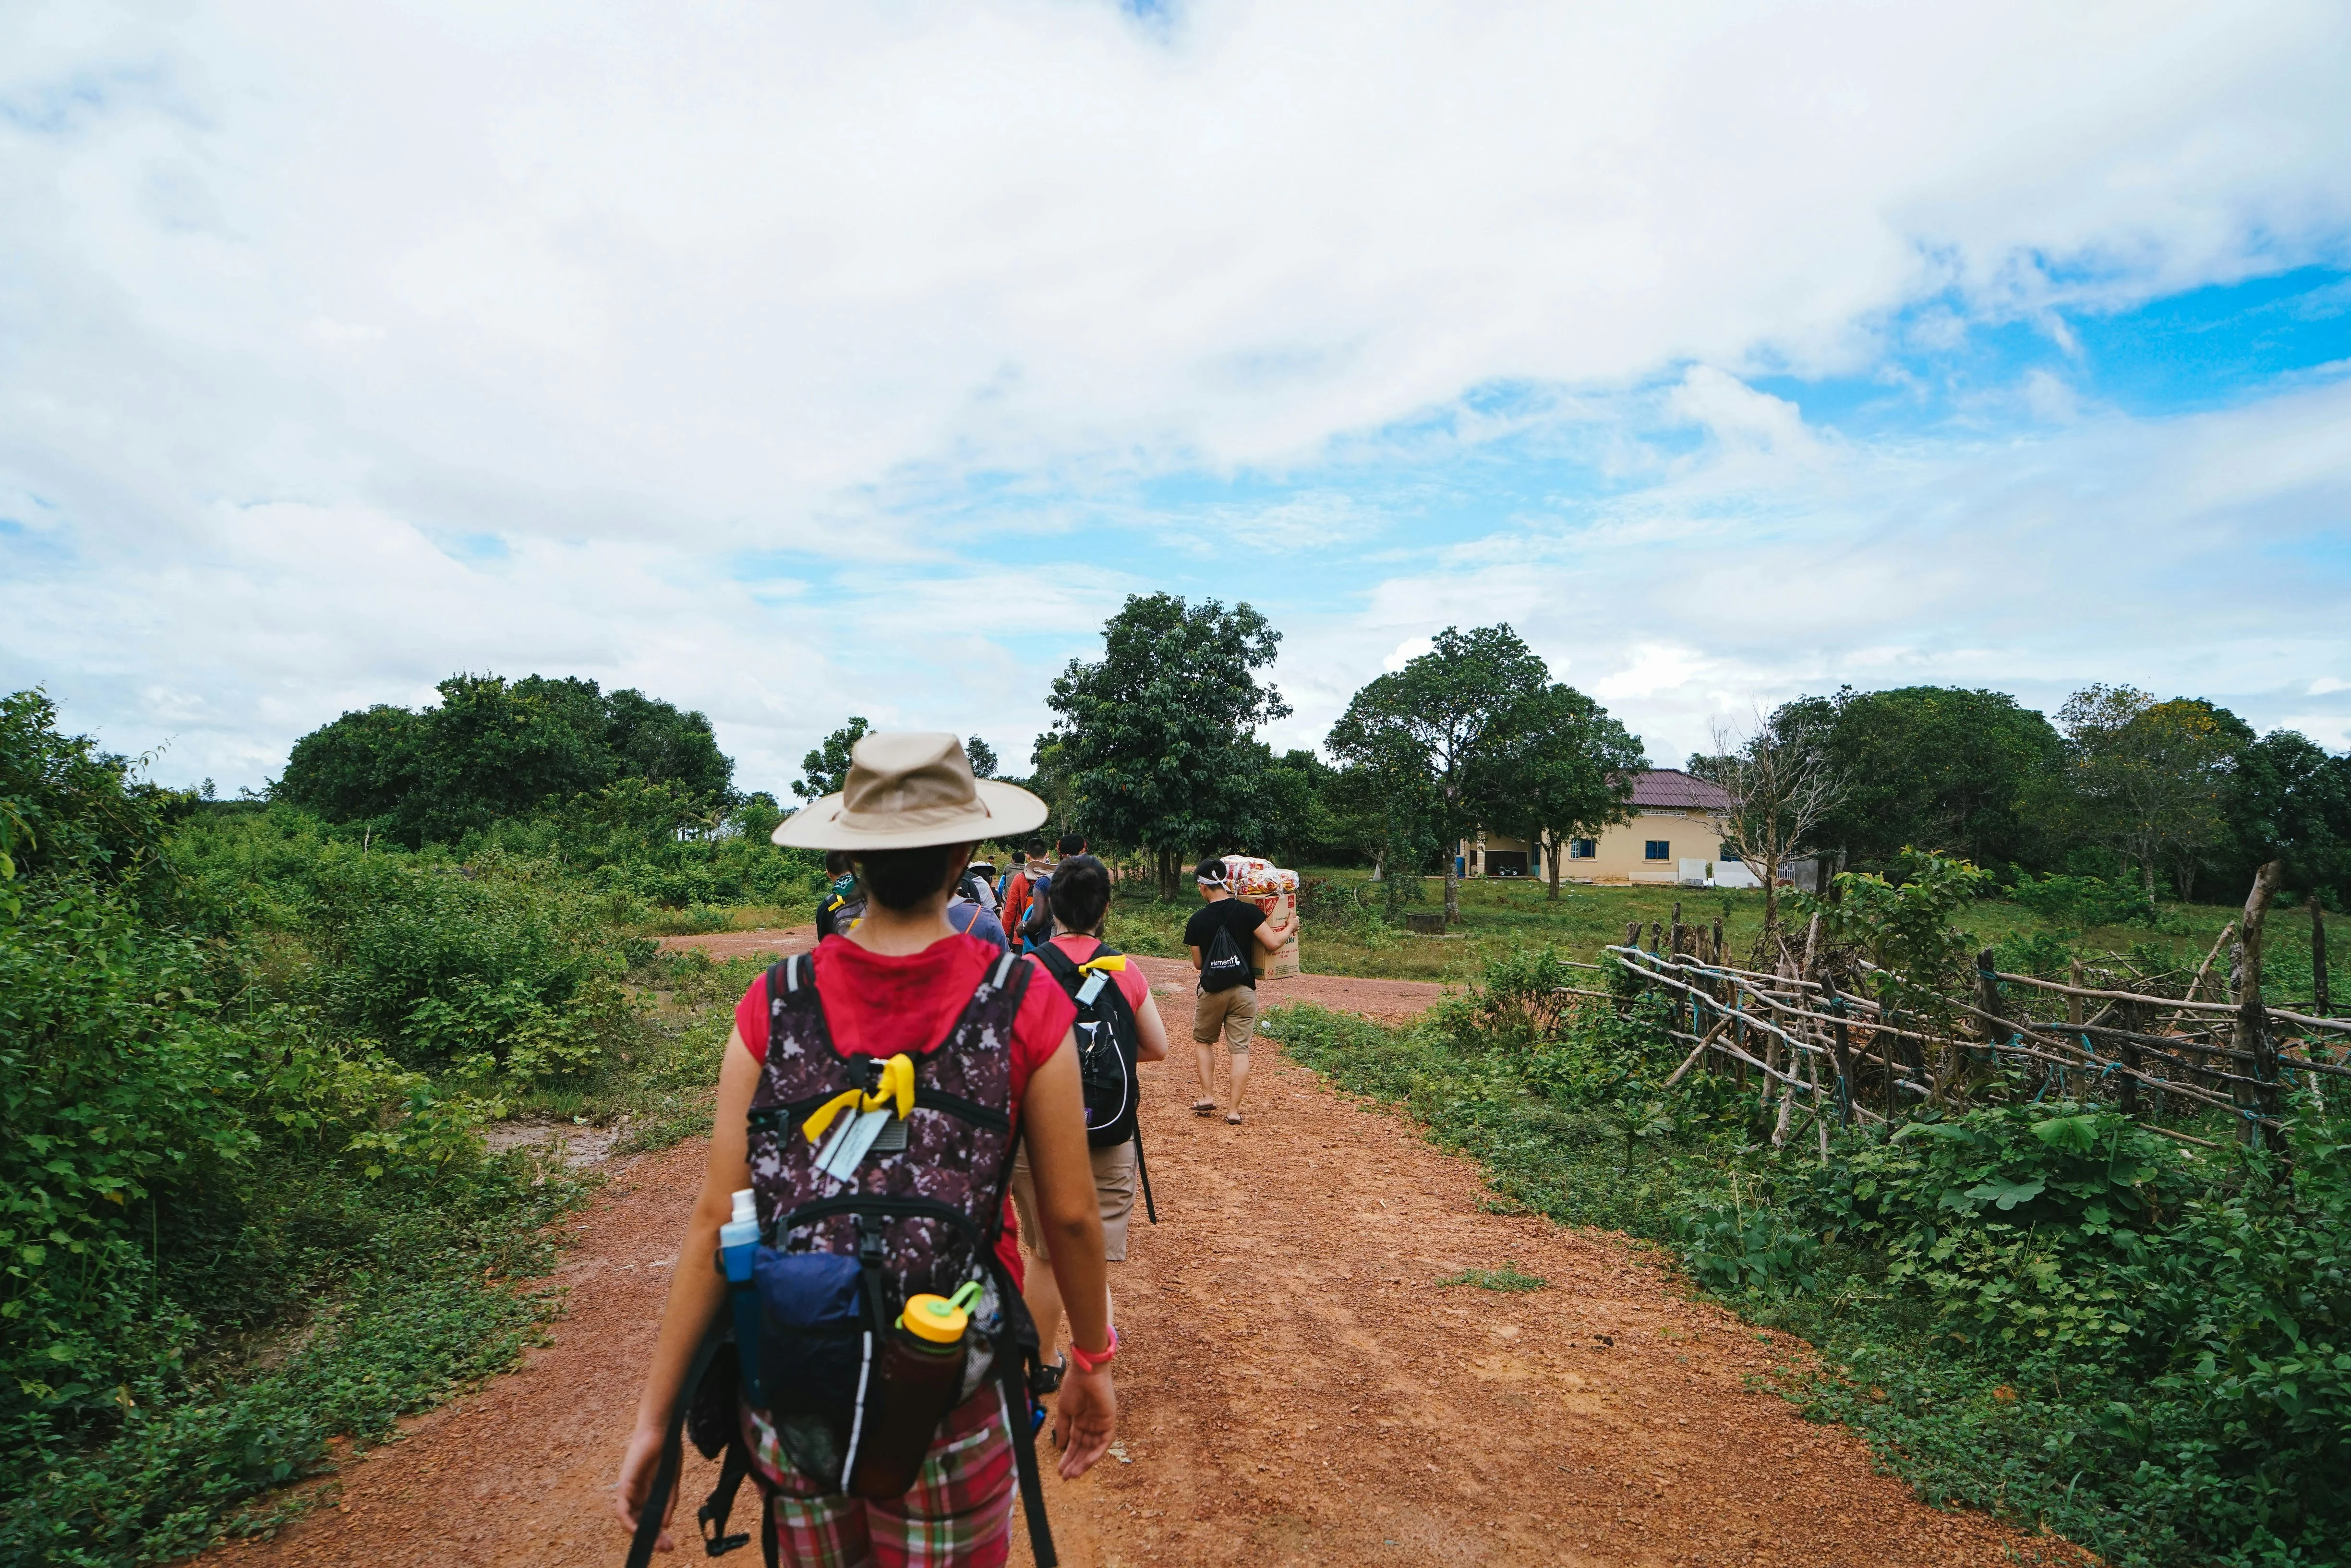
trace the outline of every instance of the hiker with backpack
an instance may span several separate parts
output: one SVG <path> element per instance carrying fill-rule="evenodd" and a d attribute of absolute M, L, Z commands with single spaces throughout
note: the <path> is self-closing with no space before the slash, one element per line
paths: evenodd
<path fill-rule="evenodd" d="M 844 933 L 855 925 L 864 912 L 865 899 L 859 889 L 852 862 L 847 854 L 832 851 L 824 857 L 825 874 L 833 879 L 818 906 L 815 921 L 818 942 Z"/>
<path fill-rule="evenodd" d="M 1029 862 L 1031 886 L 1027 908 L 1016 930 L 1024 952 L 1037 953 L 1052 935 L 1057 919 L 1050 902 L 1052 882 L 1061 862 L 1087 852 L 1088 845 L 1084 836 L 1072 833 L 1061 836 L 1055 847 L 1058 862 L 1040 873 L 1033 857 Z"/>
<path fill-rule="evenodd" d="M 1206 1117 L 1217 1110 L 1213 1088 L 1216 1041 L 1221 1032 L 1230 1061 L 1231 1100 L 1224 1120 L 1236 1127 L 1244 1122 L 1241 1106 L 1249 1073 L 1250 1045 L 1258 1016 L 1256 950 L 1277 953 L 1290 934 L 1290 924 L 1273 925 L 1253 901 L 1232 897 L 1228 883 L 1224 860 L 1210 856 L 1198 862 L 1195 878 L 1205 905 L 1188 917 L 1183 937 L 1199 976 L 1194 1024 L 1196 1064 L 1203 1095 L 1192 1105 L 1196 1114 Z"/>
<path fill-rule="evenodd" d="M 1135 1070 L 1139 1062 L 1162 1061 L 1167 1056 L 1167 1033 L 1144 970 L 1101 939 L 1111 893 L 1111 877 L 1102 861 L 1077 852 L 1059 861 L 1048 894 L 1054 930 L 1038 949 L 1038 959 L 1077 1005 L 1074 1029 L 1088 1121 L 1087 1134 L 1107 1261 L 1124 1261 L 1129 1219 L 1141 1177 L 1148 1214 L 1151 1208 L 1137 1124 L 1140 1087 Z M 1032 1239 L 1024 1297 L 1037 1328 L 1049 1383 L 1058 1375 L 1055 1354 L 1063 1308 L 1060 1280 L 1050 1257 Z M 1024 1150 L 1016 1156 L 1010 1183 L 1021 1234 L 1025 1239 L 1039 1237 L 1032 1178 Z"/>
<path fill-rule="evenodd" d="M 1029 873 L 1028 851 L 1017 850 L 1012 852 L 1008 869 L 998 889 L 998 917 L 1008 934 L 1019 930 L 1021 919 L 1025 915 L 1033 887 Z"/>
<path fill-rule="evenodd" d="M 1071 1343 L 1052 1418 L 1064 1478 L 1079 1477 L 1108 1449 L 1116 1426 L 1105 1268 L 1070 997 L 1035 965 L 951 928 L 944 910 L 977 841 L 1029 831 L 1044 820 L 1044 803 L 1017 787 L 976 779 L 955 736 L 872 733 L 856 742 L 844 790 L 805 808 L 775 831 L 777 843 L 851 854 L 868 908 L 852 930 L 772 967 L 742 998 L 722 1067 L 708 1166 L 683 1244 L 614 1501 L 638 1568 L 669 1542 L 683 1430 L 723 1469 L 700 1521 L 711 1552 L 748 1543 L 726 1530 L 736 1491 L 749 1478 L 761 1492 L 768 1560 L 805 1564 L 991 1568 L 1005 1562 L 1015 1477 L 1040 1568 L 1054 1563 L 1036 1466 L 1031 1393 L 1045 1383 L 1034 1329 L 1022 1301 L 1019 1241 L 1004 1226 L 1015 1143 L 1029 1155 L 1038 1236 L 1066 1295 Z"/>

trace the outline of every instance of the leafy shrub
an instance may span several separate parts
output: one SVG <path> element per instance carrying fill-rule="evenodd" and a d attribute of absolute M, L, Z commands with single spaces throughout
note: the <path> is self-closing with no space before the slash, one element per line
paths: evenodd
<path fill-rule="evenodd" d="M 7 851 L 0 856 L 0 1561 L 106 1565 L 168 1560 L 204 1545 L 237 1502 L 320 1463 L 333 1434 L 381 1435 L 394 1416 L 511 1362 L 546 1306 L 485 1278 L 543 1269 L 549 1246 L 534 1233 L 580 1190 L 562 1170 L 485 1155 L 477 1124 L 496 1108 L 460 1074 L 436 1080 L 394 1059 L 409 1013 L 426 999 L 452 1004 L 420 1032 L 428 1058 L 475 1002 L 507 1017 L 477 1033 L 510 1074 L 550 1071 L 614 1044 L 634 1018 L 610 941 L 578 895 L 513 873 L 486 876 L 341 841 L 285 810 L 197 814 L 172 833 L 176 810 L 83 740 L 58 737 L 46 704 L 22 693 L 0 706 L 0 813 Z M 254 1365 L 250 1347 L 275 1343 L 275 1365 Z"/>
<path fill-rule="evenodd" d="M 2011 900 L 2047 920 L 2079 929 L 2136 922 L 2154 923 L 2157 909 L 2140 883 L 2126 880 L 2110 882 L 2095 876 L 2046 874 L 2020 881 L 2007 893 Z"/>

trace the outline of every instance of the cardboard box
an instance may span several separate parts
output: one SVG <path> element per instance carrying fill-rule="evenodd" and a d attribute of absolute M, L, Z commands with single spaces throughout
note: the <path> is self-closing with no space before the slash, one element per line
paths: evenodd
<path fill-rule="evenodd" d="M 1298 873 L 1256 857 L 1227 856 L 1224 861 L 1228 887 L 1236 897 L 1246 897 L 1264 911 L 1270 923 L 1290 925 L 1290 934 L 1281 947 L 1270 954 L 1255 954 L 1262 978 L 1286 977 L 1301 973 L 1297 916 Z"/>

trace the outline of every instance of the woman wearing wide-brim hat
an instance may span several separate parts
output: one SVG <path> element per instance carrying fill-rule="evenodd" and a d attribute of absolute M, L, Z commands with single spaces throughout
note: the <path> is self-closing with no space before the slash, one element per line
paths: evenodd
<path fill-rule="evenodd" d="M 865 915 L 841 940 L 825 942 L 804 960 L 820 1011 L 814 1045 L 794 1031 L 770 1074 L 771 1001 L 767 976 L 745 993 L 722 1068 L 710 1154 L 700 1197 L 681 1249 L 653 1360 L 615 1493 L 621 1521 L 633 1531 L 699 1342 L 725 1301 L 725 1280 L 710 1266 L 734 1192 L 754 1186 L 746 1120 L 760 1084 L 831 1046 L 842 1059 L 999 1050 L 1008 1054 L 1015 1137 L 1025 1139 L 1046 1244 L 1067 1294 L 1074 1354 L 1053 1417 L 1064 1478 L 1081 1476 L 1110 1446 L 1115 1420 L 1103 1244 L 1088 1148 L 1070 998 L 1024 958 L 1007 970 L 998 949 L 951 928 L 944 909 L 977 842 L 1031 832 L 1048 815 L 1043 802 L 1018 787 L 974 778 L 961 742 L 947 734 L 872 733 L 857 741 L 843 791 L 807 806 L 774 831 L 778 845 L 847 852 L 870 899 Z M 941 1424 L 914 1486 L 899 1500 L 870 1500 L 822 1491 L 784 1458 L 757 1413 L 746 1413 L 755 1465 L 772 1500 L 779 1559 L 788 1563 L 990 1564 L 1005 1562 L 1014 1479 L 1009 1415 L 993 1383 L 984 1383 Z M 987 997 L 1009 1021 L 1008 1039 L 973 1025 L 974 1009 Z M 1008 1230 L 996 1251 L 1017 1282 L 1019 1249 Z M 967 1202 L 985 1203 L 985 1188 L 971 1186 Z"/>

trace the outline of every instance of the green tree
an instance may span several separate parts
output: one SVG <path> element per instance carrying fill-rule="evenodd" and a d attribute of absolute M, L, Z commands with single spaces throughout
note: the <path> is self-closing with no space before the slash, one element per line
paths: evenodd
<path fill-rule="evenodd" d="M 1338 823 L 1326 795 L 1338 772 L 1311 750 L 1293 748 L 1276 758 L 1264 748 L 1265 756 L 1259 771 L 1258 836 L 1248 846 L 1264 856 L 1290 866 L 1326 862 L 1347 852 L 1337 843 Z"/>
<path fill-rule="evenodd" d="M 1391 779 L 1408 779 L 1426 788 L 1429 821 L 1444 851 L 1445 913 L 1449 924 L 1459 920 L 1458 872 L 1454 847 L 1510 796 L 1515 784 L 1515 744 L 1527 706 L 1548 685 L 1549 670 L 1509 625 L 1460 630 L 1450 626 L 1434 639 L 1432 650 L 1358 690 L 1326 743 L 1332 756 Z"/>
<path fill-rule="evenodd" d="M 2114 852 L 2140 874 L 2147 898 L 2155 898 L 2158 871 L 2168 865 L 2175 871 L 2181 898 L 2192 896 L 2193 874 L 2204 852 L 2220 840 L 2224 827 L 2223 801 L 2233 756 L 2255 739 L 2250 727 L 2231 713 L 2199 699 L 2178 698 L 2164 703 L 2134 687 L 2095 685 L 2075 693 L 2059 711 L 2059 727 L 2066 741 L 2065 795 L 2060 798 L 2068 821 L 2078 834 Z"/>
<path fill-rule="evenodd" d="M 1520 729 L 1503 773 L 1504 792 L 1495 803 L 1492 823 L 1519 831 L 1546 849 L 1550 901 L 1558 900 L 1564 841 L 1570 838 L 1594 835 L 1604 827 L 1629 820 L 1634 772 L 1646 765 L 1643 743 L 1592 698 L 1565 684 L 1553 684 L 1531 695 L 1520 711 Z"/>
<path fill-rule="evenodd" d="M 2279 730 L 2237 750 L 2220 804 L 2223 825 L 2214 866 L 2227 885 L 2250 884 L 2259 866 L 2273 858 L 2283 862 L 2286 884 L 2298 890 L 2332 889 L 2339 901 L 2351 896 L 2351 755 L 2332 756 L 2298 732 Z"/>
<path fill-rule="evenodd" d="M 606 747 L 612 776 L 676 785 L 687 795 L 720 803 L 731 800 L 734 763 L 718 747 L 711 722 L 700 712 L 684 711 L 632 688 L 609 694 L 603 700 Z"/>
<path fill-rule="evenodd" d="M 1865 694 L 1847 686 L 1828 696 L 1807 696 L 1784 706 L 1771 716 L 1773 731 L 1817 747 L 1847 782 L 1844 797 L 1819 824 L 1816 840 L 1861 867 L 1884 868 L 1911 845 L 1937 847 L 1985 865 L 2036 859 L 2036 843 L 2044 837 L 2028 805 L 2039 787 L 2063 766 L 2064 742 L 2047 720 L 2004 693 L 1920 685 Z"/>
<path fill-rule="evenodd" d="M 708 719 L 630 689 L 605 695 L 594 681 L 534 675 L 510 682 L 499 676 L 464 674 L 440 683 L 438 706 L 418 712 L 384 705 L 345 715 L 297 741 L 271 795 L 335 822 L 362 822 L 413 847 L 427 841 L 447 842 L 626 779 L 674 786 L 685 795 L 716 803 L 731 798 L 732 762 L 718 750 Z"/>
<path fill-rule="evenodd" d="M 801 765 L 803 777 L 791 784 L 792 792 L 804 801 L 812 801 L 843 791 L 854 744 L 870 731 L 866 718 L 853 715 L 844 726 L 828 735 L 820 746 L 804 756 Z"/>
<path fill-rule="evenodd" d="M 977 735 L 968 737 L 965 743 L 966 754 L 976 778 L 989 779 L 995 778 L 999 764 L 998 755 L 992 747 Z"/>
<path fill-rule="evenodd" d="M 1103 656 L 1093 663 L 1073 659 L 1053 684 L 1047 704 L 1059 716 L 1039 748 L 1058 747 L 1054 764 L 1069 780 L 1074 827 L 1097 843 L 1149 850 L 1163 896 L 1174 897 L 1178 873 L 1186 858 L 1256 839 L 1262 821 L 1264 749 L 1251 739 L 1257 727 L 1290 712 L 1276 688 L 1258 676 L 1276 657 L 1280 635 L 1254 608 L 1161 594 L 1131 596 L 1105 625 Z"/>
<path fill-rule="evenodd" d="M 350 712 L 301 737 L 294 745 L 282 775 L 272 786 L 271 795 L 335 822 L 374 820 L 389 825 L 419 790 L 428 717 L 407 708 L 389 704 Z"/>

